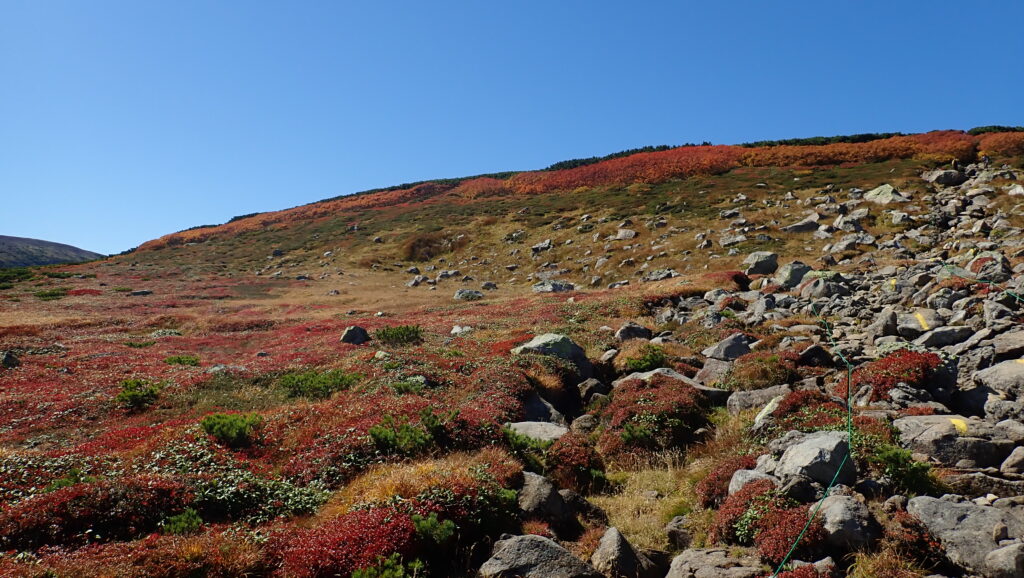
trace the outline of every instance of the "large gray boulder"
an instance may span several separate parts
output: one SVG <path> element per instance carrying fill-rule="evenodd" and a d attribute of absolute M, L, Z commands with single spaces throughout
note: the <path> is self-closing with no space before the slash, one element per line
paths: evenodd
<path fill-rule="evenodd" d="M 998 549 L 988 553 L 985 558 L 984 562 L 985 566 L 985 575 L 989 578 L 1019 578 L 1024 576 L 1024 544 L 1019 542 Z"/>
<path fill-rule="evenodd" d="M 535 337 L 526 343 L 511 350 L 512 354 L 519 355 L 526 353 L 532 353 L 557 357 L 570 361 L 575 365 L 581 377 L 586 378 L 591 376 L 593 368 L 583 349 L 566 336 L 558 334 L 549 333 Z"/>
<path fill-rule="evenodd" d="M 950 561 L 966 570 L 991 576 L 987 571 L 986 557 L 1000 547 L 994 529 L 998 527 L 1006 527 L 1006 538 L 1024 538 L 1024 525 L 1019 519 L 1000 509 L 968 502 L 957 502 L 953 496 L 947 495 L 940 499 L 923 496 L 910 499 L 906 510 L 921 521 L 931 534 L 940 541 Z"/>
<path fill-rule="evenodd" d="M 941 316 L 935 311 L 931 309 L 920 308 L 915 310 L 911 313 L 897 316 L 897 330 L 898 334 L 906 339 L 916 339 L 925 333 L 934 329 L 946 325 Z"/>
<path fill-rule="evenodd" d="M 826 543 L 830 546 L 845 552 L 868 549 L 873 543 L 881 537 L 881 528 L 873 519 L 866 505 L 852 496 L 842 495 L 830 495 L 823 500 L 820 511 L 826 535 Z"/>
<path fill-rule="evenodd" d="M 649 559 L 635 549 L 615 527 L 609 527 L 605 532 L 600 541 L 590 560 L 593 567 L 606 576 L 616 578 L 660 578 L 656 565 Z"/>
<path fill-rule="evenodd" d="M 786 289 L 790 289 L 794 288 L 800 284 L 806 274 L 814 270 L 809 266 L 800 261 L 794 261 L 784 265 L 776 271 L 775 277 L 773 279 L 774 283 L 779 285 Z"/>
<path fill-rule="evenodd" d="M 705 349 L 701 353 L 706 357 L 727 361 L 732 361 L 746 354 L 751 352 L 750 345 L 754 340 L 743 333 L 735 333 L 714 345 Z"/>
<path fill-rule="evenodd" d="M 956 170 L 946 170 L 936 169 L 938 170 L 929 171 L 922 174 L 921 178 L 927 182 L 944 186 L 954 186 L 959 185 L 967 180 L 967 176 Z"/>
<path fill-rule="evenodd" d="M 979 386 L 983 386 L 1012 397 L 1019 397 L 1024 391 L 1024 360 L 1017 359 L 1004 361 L 986 369 L 974 373 L 974 380 Z"/>
<path fill-rule="evenodd" d="M 552 482 L 546 477 L 530 472 L 523 472 L 523 487 L 519 490 L 518 503 L 521 511 L 528 517 L 534 517 L 560 524 L 570 521 L 573 517 L 573 512 Z"/>
<path fill-rule="evenodd" d="M 749 254 L 741 264 L 748 266 L 745 272 L 748 275 L 758 274 L 759 275 L 768 275 L 774 273 L 778 267 L 778 255 L 772 252 L 766 251 L 757 251 Z"/>
<path fill-rule="evenodd" d="M 365 343 L 370 340 L 370 336 L 365 329 L 359 326 L 349 326 L 343 332 L 340 341 L 344 343 L 359 345 Z"/>
<path fill-rule="evenodd" d="M 727 400 L 726 407 L 730 414 L 737 415 L 743 411 L 762 408 L 775 398 L 789 394 L 792 390 L 789 385 L 785 384 L 762 389 L 749 391 L 737 391 L 732 393 Z"/>
<path fill-rule="evenodd" d="M 477 573 L 480 578 L 603 578 L 602 574 L 591 566 L 581 561 L 570 552 L 551 540 L 541 536 L 528 535 L 514 537 L 498 541 L 495 545 L 492 557 L 483 564 Z"/>
<path fill-rule="evenodd" d="M 827 486 L 835 475 L 837 483 L 851 485 L 856 481 L 856 470 L 852 457 L 847 457 L 849 453 L 849 443 L 845 432 L 824 431 L 806 434 L 796 443 L 790 446 L 783 452 L 774 475 L 784 480 L 801 476 Z"/>
<path fill-rule="evenodd" d="M 651 330 L 634 322 L 630 321 L 622 325 L 615 333 L 615 338 L 621 341 L 624 341 L 632 339 L 650 339 L 653 335 Z"/>
<path fill-rule="evenodd" d="M 454 300 L 465 301 L 474 301 L 484 299 L 484 294 L 479 291 L 467 289 L 458 289 L 455 293 L 453 297 Z"/>
<path fill-rule="evenodd" d="M 780 228 L 782 231 L 794 233 L 816 231 L 819 226 L 819 221 L 821 217 L 818 213 L 813 212 L 799 221 Z"/>
<path fill-rule="evenodd" d="M 957 415 L 927 415 L 925 416 L 910 416 L 897 419 L 893 423 L 894 428 L 899 432 L 901 444 L 911 451 L 927 455 L 948 466 L 975 467 L 998 467 L 1014 448 L 1014 442 L 1003 438 L 991 424 L 977 419 L 972 419 Z"/>
<path fill-rule="evenodd" d="M 545 280 L 532 285 L 532 291 L 540 293 L 556 293 L 574 291 L 576 287 L 572 284 L 567 282 L 556 280 Z"/>
<path fill-rule="evenodd" d="M 900 194 L 892 185 L 884 184 L 865 193 L 864 200 L 870 202 L 880 205 L 888 205 L 892 203 L 905 202 L 910 199 Z"/>
<path fill-rule="evenodd" d="M 756 578 L 765 574 L 761 564 L 757 558 L 740 554 L 734 554 L 730 549 L 722 548 L 701 548 L 685 550 L 673 559 L 666 578 Z"/>

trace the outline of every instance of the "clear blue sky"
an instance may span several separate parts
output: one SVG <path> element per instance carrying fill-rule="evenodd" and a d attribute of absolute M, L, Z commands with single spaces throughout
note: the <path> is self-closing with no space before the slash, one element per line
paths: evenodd
<path fill-rule="evenodd" d="M 542 167 L 554 162 L 652 144 L 694 142 L 735 143 L 753 140 L 867 132 L 912 132 L 993 124 L 1024 125 L 1024 33 L 1024 3 L 1017 1 L 613 1 L 276 1 L 0 0 L 0 234 L 43 238 L 110 254 L 189 226 L 224 222 L 234 215 L 284 208 L 359 190 L 423 179 Z"/>

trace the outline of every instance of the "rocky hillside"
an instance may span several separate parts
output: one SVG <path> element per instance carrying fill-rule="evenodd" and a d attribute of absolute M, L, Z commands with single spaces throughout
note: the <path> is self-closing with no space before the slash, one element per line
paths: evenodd
<path fill-rule="evenodd" d="M 41 240 L 0 235 L 0 268 L 24 267 L 56 264 L 75 263 L 101 258 L 103 255 L 64 244 Z"/>
<path fill-rule="evenodd" d="M 865 159 L 861 143 L 766 147 L 774 165 L 749 162 L 648 183 L 628 170 L 662 161 L 624 157 L 568 169 L 571 175 L 489 178 L 506 184 L 453 202 L 461 183 L 439 185 L 419 201 L 393 192 L 299 218 L 178 234 L 109 261 L 14 276 L 0 294 L 14 315 L 0 317 L 0 501 L 0 574 L 16 576 L 174 576 L 197 575 L 334 576 L 804 577 L 1020 576 L 1024 571 L 1024 235 L 1022 151 L 980 159 L 976 141 L 959 134 L 897 141 L 961 146 L 956 167 L 920 148 Z M 706 158 L 696 149 L 664 158 Z M 524 182 L 539 189 L 523 194 L 508 189 Z"/>

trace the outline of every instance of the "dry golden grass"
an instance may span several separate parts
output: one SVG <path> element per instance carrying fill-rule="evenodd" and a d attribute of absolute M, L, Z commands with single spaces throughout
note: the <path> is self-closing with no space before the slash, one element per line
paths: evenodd
<path fill-rule="evenodd" d="M 487 448 L 474 453 L 456 453 L 441 458 L 424 460 L 412 463 L 386 464 L 370 468 L 333 496 L 316 516 L 322 521 L 347 513 L 354 505 L 380 502 L 396 496 L 412 498 L 432 487 L 449 487 L 458 482 L 472 483 L 471 469 L 486 464 L 509 464 L 513 459 L 502 448 Z"/>
<path fill-rule="evenodd" d="M 657 467 L 632 471 L 610 471 L 609 478 L 621 480 L 621 488 L 613 494 L 591 496 L 590 500 L 608 513 L 609 525 L 617 528 L 637 548 L 668 549 L 664 526 L 677 512 L 682 498 L 677 481 L 680 470 L 678 464 L 669 462 Z M 646 494 L 653 491 L 661 495 L 655 498 Z"/>
<path fill-rule="evenodd" d="M 851 578 L 915 578 L 929 575 L 929 572 L 919 567 L 892 548 L 886 547 L 872 553 L 862 552 L 853 555 L 853 562 L 847 575 Z"/>

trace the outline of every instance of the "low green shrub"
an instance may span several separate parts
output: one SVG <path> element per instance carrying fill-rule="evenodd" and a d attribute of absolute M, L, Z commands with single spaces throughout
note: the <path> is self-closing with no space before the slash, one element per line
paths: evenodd
<path fill-rule="evenodd" d="M 115 402 L 132 411 L 141 411 L 153 404 L 157 399 L 162 388 L 162 385 L 143 379 L 126 379 L 120 383 L 121 390 L 115 398 Z"/>
<path fill-rule="evenodd" d="M 139 342 L 131 341 L 125 342 L 124 345 L 130 348 L 144 348 L 149 347 L 155 344 L 155 341 L 149 340 L 151 341 L 143 341 Z"/>
<path fill-rule="evenodd" d="M 169 517 L 163 525 L 163 529 L 165 533 L 175 535 L 187 535 L 196 533 L 201 527 L 203 523 L 202 519 L 196 510 L 192 508 L 187 508 L 180 514 Z"/>
<path fill-rule="evenodd" d="M 638 357 L 633 358 L 626 360 L 626 367 L 635 372 L 645 372 L 664 367 L 667 360 L 667 356 L 662 348 L 652 345 L 647 345 L 642 348 Z"/>
<path fill-rule="evenodd" d="M 867 458 L 868 462 L 885 476 L 899 493 L 912 496 L 926 494 L 934 494 L 942 490 L 942 485 L 932 473 L 930 464 L 914 460 L 910 451 L 891 444 L 882 444 L 871 454 Z"/>
<path fill-rule="evenodd" d="M 400 326 L 387 327 L 381 328 L 375 332 L 375 339 L 387 345 L 396 346 L 420 343 L 423 339 L 423 335 L 422 328 L 418 325 L 398 325 Z"/>
<path fill-rule="evenodd" d="M 257 414 L 230 414 L 216 413 L 204 417 L 200 423 L 203 430 L 226 445 L 233 448 L 248 447 L 253 441 L 253 435 L 263 419 Z"/>
<path fill-rule="evenodd" d="M 503 428 L 503 432 L 512 454 L 522 462 L 526 470 L 543 474 L 546 469 L 546 461 L 545 456 L 548 449 L 553 445 L 552 441 L 535 439 L 519 433 L 509 428 Z"/>
<path fill-rule="evenodd" d="M 443 417 L 436 414 L 429 408 L 424 408 L 420 413 L 420 424 L 404 423 L 398 424 L 392 415 L 386 415 L 380 423 L 370 428 L 369 434 L 380 452 L 391 455 L 399 455 L 410 457 L 424 454 L 435 448 L 444 436 L 444 428 L 445 422 L 453 418 L 453 413 Z"/>
<path fill-rule="evenodd" d="M 280 378 L 280 384 L 288 393 L 289 397 L 304 397 L 314 399 L 326 399 L 335 392 L 345 390 L 359 381 L 360 375 L 349 374 L 339 369 L 333 369 L 321 372 L 314 370 L 303 371 L 287 373 Z"/>

